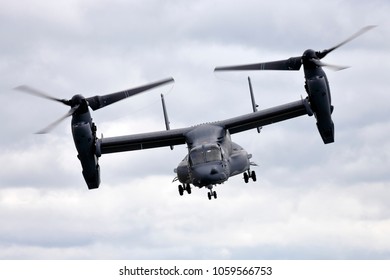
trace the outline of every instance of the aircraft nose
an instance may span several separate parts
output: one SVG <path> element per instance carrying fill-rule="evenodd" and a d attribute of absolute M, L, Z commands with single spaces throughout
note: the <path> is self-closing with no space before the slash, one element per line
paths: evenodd
<path fill-rule="evenodd" d="M 192 173 L 194 180 L 194 184 L 197 185 L 204 185 L 217 184 L 226 181 L 227 177 L 221 165 L 211 165 L 207 164 L 202 166 L 198 166 L 194 168 Z"/>

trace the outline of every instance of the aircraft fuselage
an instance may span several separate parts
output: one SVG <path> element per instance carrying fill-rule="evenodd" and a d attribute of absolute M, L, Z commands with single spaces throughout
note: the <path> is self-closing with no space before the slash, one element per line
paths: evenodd
<path fill-rule="evenodd" d="M 191 184 L 199 188 L 206 187 L 210 188 L 215 185 L 220 184 L 228 180 L 232 176 L 242 173 L 250 169 L 250 156 L 241 146 L 231 141 L 230 132 L 217 125 L 207 124 L 196 126 L 195 128 L 186 134 L 186 141 L 188 148 L 188 153 L 175 170 L 179 181 L 184 184 Z"/>

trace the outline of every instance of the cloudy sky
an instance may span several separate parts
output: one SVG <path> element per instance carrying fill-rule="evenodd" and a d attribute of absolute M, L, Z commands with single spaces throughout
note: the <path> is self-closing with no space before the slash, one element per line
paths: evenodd
<path fill-rule="evenodd" d="M 320 4 L 307 1 L 221 1 L 217 0 L 197 1 L 126 1 L 122 0 L 22 1 L 0 0 L 0 92 L 2 103 L 0 114 L 1 133 L 0 142 L 0 259 L 390 259 L 390 86 L 389 82 L 390 64 L 390 2 L 383 0 L 361 1 L 325 1 Z M 176 128 L 232 117 L 251 111 L 247 79 L 250 74 L 259 107 L 265 108 L 305 98 L 303 72 L 276 72 L 212 73 L 215 66 L 278 60 L 300 55 L 308 48 L 322 50 L 333 46 L 363 27 L 374 23 L 377 27 L 326 57 L 323 61 L 352 67 L 340 72 L 327 71 L 332 91 L 336 137 L 335 144 L 324 145 L 317 131 L 314 118 L 305 116 L 264 128 L 260 136 L 255 130 L 232 136 L 233 140 L 253 154 L 259 181 L 245 185 L 240 175 L 217 187 L 218 200 L 208 201 L 206 189 L 195 189 L 191 195 L 179 196 L 173 170 L 186 153 L 186 146 L 106 155 L 100 158 L 102 183 L 98 190 L 89 191 L 83 179 L 70 131 L 70 119 L 62 123 L 48 135 L 33 134 L 69 110 L 63 105 L 14 91 L 14 87 L 25 84 L 44 90 L 59 98 L 69 98 L 78 93 L 89 96 L 114 92 L 172 76 L 177 82 L 92 113 L 100 135 L 113 136 L 165 129 L 159 95 L 165 93 L 172 128 Z"/>

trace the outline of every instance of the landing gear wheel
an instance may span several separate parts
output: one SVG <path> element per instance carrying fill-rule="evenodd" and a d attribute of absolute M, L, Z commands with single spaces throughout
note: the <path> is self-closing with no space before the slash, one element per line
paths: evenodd
<path fill-rule="evenodd" d="M 255 171 L 252 171 L 251 173 L 251 177 L 254 183 L 255 182 L 256 182 L 257 179 Z"/>
<path fill-rule="evenodd" d="M 186 190 L 188 194 L 191 194 L 191 188 L 190 184 L 187 184 L 186 186 Z"/>
<path fill-rule="evenodd" d="M 180 196 L 183 196 L 184 192 L 184 189 L 182 185 L 180 185 L 179 184 L 178 189 Z"/>
<path fill-rule="evenodd" d="M 210 191 L 208 194 L 208 199 L 211 200 L 212 198 L 217 199 L 217 195 L 216 191 Z"/>
<path fill-rule="evenodd" d="M 245 171 L 244 175 L 244 179 L 245 183 L 248 183 L 249 181 L 249 176 Z"/>

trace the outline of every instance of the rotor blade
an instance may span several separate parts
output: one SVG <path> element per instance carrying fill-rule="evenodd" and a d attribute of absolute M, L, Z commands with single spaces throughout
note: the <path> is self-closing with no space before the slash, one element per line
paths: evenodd
<path fill-rule="evenodd" d="M 245 70 L 296 70 L 296 71 L 300 69 L 302 63 L 301 61 L 301 57 L 292 57 L 286 60 L 281 60 L 277 61 L 260 63 L 243 65 L 232 66 L 218 67 L 215 68 L 214 71 L 224 71 Z"/>
<path fill-rule="evenodd" d="M 13 89 L 20 91 L 36 96 L 47 99 L 55 101 L 62 103 L 66 105 L 70 105 L 68 100 L 63 99 L 59 99 L 51 96 L 50 95 L 39 90 L 38 90 L 26 85 L 23 85 L 16 87 Z"/>
<path fill-rule="evenodd" d="M 45 128 L 35 133 L 38 134 L 45 134 L 49 132 L 61 122 L 65 119 L 73 114 L 79 107 L 79 105 L 75 105 L 77 106 L 72 107 L 64 116 L 52 123 Z"/>
<path fill-rule="evenodd" d="M 350 67 L 351 66 L 341 66 L 325 63 L 321 61 L 316 59 L 315 61 L 314 59 L 314 63 L 319 66 L 323 67 L 327 67 L 331 69 L 331 70 L 338 71 L 346 69 Z"/>
<path fill-rule="evenodd" d="M 96 96 L 85 99 L 88 101 L 90 107 L 94 110 L 96 110 L 104 107 L 121 100 L 132 96 L 137 94 L 154 88 L 168 83 L 174 82 L 174 80 L 171 76 L 171 78 L 166 79 L 152 83 L 142 86 L 135 88 L 122 91 L 102 96 Z"/>
<path fill-rule="evenodd" d="M 317 54 L 318 58 L 322 59 L 323 58 L 328 54 L 334 50 L 349 42 L 363 34 L 368 31 L 376 27 L 375 25 L 369 25 L 371 26 L 367 26 L 361 29 L 357 32 L 352 35 L 348 38 L 337 45 L 329 49 L 325 50 L 322 51 Z"/>

